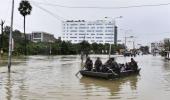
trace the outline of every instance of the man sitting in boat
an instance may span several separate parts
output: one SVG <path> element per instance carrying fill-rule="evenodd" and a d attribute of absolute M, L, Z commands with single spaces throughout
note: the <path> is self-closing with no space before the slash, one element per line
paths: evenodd
<path fill-rule="evenodd" d="M 102 63 L 102 62 L 98 56 L 97 59 L 95 62 L 95 69 L 98 73 L 99 72 L 101 71 Z"/>
<path fill-rule="evenodd" d="M 93 67 L 93 63 L 91 59 L 89 58 L 91 57 L 87 57 L 85 64 L 85 66 L 86 70 L 91 71 Z"/>
<path fill-rule="evenodd" d="M 130 62 L 129 62 L 125 64 L 125 70 L 132 70 L 131 65 L 130 67 Z"/>
<path fill-rule="evenodd" d="M 110 58 L 105 64 L 104 66 L 103 64 L 102 72 L 116 72 L 118 75 L 120 73 L 120 69 L 118 64 L 117 63 L 114 58 Z"/>
<path fill-rule="evenodd" d="M 132 58 L 131 59 L 131 63 L 130 61 L 129 66 L 131 66 L 131 69 L 136 71 L 138 68 L 137 62 Z"/>
<path fill-rule="evenodd" d="M 120 74 L 120 68 L 118 64 L 113 57 L 112 59 L 111 57 L 112 63 L 110 67 L 112 70 L 118 74 Z"/>

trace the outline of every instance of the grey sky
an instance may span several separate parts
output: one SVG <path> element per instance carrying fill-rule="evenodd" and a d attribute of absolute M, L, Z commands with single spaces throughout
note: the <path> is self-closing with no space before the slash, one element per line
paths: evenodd
<path fill-rule="evenodd" d="M 96 20 L 105 19 L 103 18 L 107 16 L 113 18 L 119 16 L 123 16 L 123 18 L 121 19 L 117 19 L 116 22 L 119 28 L 120 29 L 130 30 L 133 30 L 126 35 L 134 35 L 138 38 L 135 40 L 139 43 L 143 43 L 145 44 L 149 43 L 153 41 L 158 41 L 164 39 L 162 38 L 170 37 L 170 19 L 169 21 L 170 15 L 170 5 L 163 6 L 149 7 L 132 8 L 120 9 L 99 9 L 71 8 L 66 8 L 54 6 L 50 6 L 38 4 L 38 5 L 47 10 L 52 12 L 56 15 L 54 16 L 59 16 L 63 18 L 64 19 L 73 19 Z M 122 7 L 138 5 L 146 5 L 170 3 L 170 0 L 31 0 L 29 1 L 33 1 L 53 4 L 67 6 L 92 6 L 107 7 Z M 26 32 L 38 31 L 42 31 L 49 32 L 53 34 L 55 34 L 56 37 L 61 35 L 61 20 L 59 20 L 53 16 L 36 7 L 35 5 L 31 5 L 33 6 L 33 11 L 31 15 L 27 17 L 26 22 L 27 20 L 26 27 Z M 10 25 L 11 4 L 12 0 L 0 0 L 0 19 L 6 20 L 6 24 L 4 25 Z M 15 0 L 15 5 L 14 28 L 22 31 L 23 29 L 23 18 L 19 13 L 17 9 L 19 4 L 20 0 Z M 120 30 L 119 32 L 119 40 L 122 40 L 124 36 L 124 31 Z"/>

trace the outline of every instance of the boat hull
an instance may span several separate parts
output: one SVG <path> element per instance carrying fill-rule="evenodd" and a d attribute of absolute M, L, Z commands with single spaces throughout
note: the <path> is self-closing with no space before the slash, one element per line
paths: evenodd
<path fill-rule="evenodd" d="M 81 70 L 80 72 L 82 76 L 93 77 L 98 78 L 109 79 L 113 79 L 117 78 L 124 77 L 135 74 L 139 74 L 139 73 L 141 69 L 136 70 L 138 71 L 129 70 L 125 71 L 122 72 L 118 75 L 114 73 L 109 73 L 97 72 L 91 71 Z"/>

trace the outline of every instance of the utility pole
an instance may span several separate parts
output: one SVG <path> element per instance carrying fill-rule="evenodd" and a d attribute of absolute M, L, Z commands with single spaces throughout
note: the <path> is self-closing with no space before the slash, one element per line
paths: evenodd
<path fill-rule="evenodd" d="M 113 31 L 114 37 L 114 44 L 117 45 L 117 32 L 116 19 L 121 18 L 123 17 L 121 16 L 117 17 L 113 17 L 115 18 L 108 17 L 104 17 L 106 18 L 108 18 L 112 19 L 113 23 L 114 33 Z M 110 42 L 109 53 L 109 59 L 111 56 L 111 51 L 112 47 L 111 49 L 111 44 Z"/>
<path fill-rule="evenodd" d="M 2 56 L 3 52 L 3 28 L 5 21 L 1 20 L 1 25 L 0 23 L 1 27 L 1 44 L 0 45 L 1 45 L 0 49 L 0 53 Z"/>
<path fill-rule="evenodd" d="M 12 50 L 12 38 L 13 24 L 14 10 L 14 0 L 12 0 L 12 5 L 11 18 L 11 25 L 9 37 L 9 45 L 8 58 L 8 72 L 10 73 L 11 72 L 10 67 L 11 69 L 11 64 Z"/>

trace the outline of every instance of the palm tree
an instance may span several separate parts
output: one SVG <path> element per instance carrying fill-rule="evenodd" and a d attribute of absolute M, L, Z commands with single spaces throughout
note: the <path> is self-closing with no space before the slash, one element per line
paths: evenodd
<path fill-rule="evenodd" d="M 24 18 L 24 31 L 25 45 L 25 55 L 27 55 L 27 53 L 26 46 L 27 48 L 26 44 L 26 40 L 25 27 L 25 18 L 26 16 L 31 14 L 32 8 L 32 7 L 29 2 L 30 1 L 24 0 L 22 0 L 20 3 L 19 8 L 18 9 L 20 13 Z"/>

